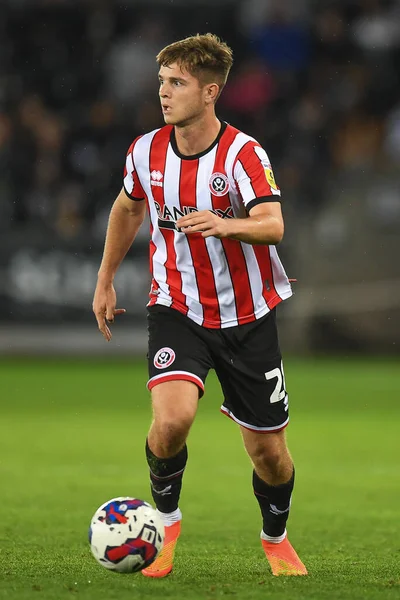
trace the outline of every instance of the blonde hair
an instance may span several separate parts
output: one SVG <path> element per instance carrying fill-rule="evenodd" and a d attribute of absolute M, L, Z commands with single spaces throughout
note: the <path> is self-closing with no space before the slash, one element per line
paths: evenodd
<path fill-rule="evenodd" d="M 215 83 L 219 86 L 219 95 L 227 80 L 228 75 L 233 62 L 233 53 L 231 49 L 228 45 L 215 35 L 211 33 L 206 33 L 188 37 L 182 40 L 172 43 L 161 50 L 156 57 L 157 62 L 159 66 L 169 66 L 174 63 L 178 63 L 182 67 L 199 80 L 200 84 Z"/>

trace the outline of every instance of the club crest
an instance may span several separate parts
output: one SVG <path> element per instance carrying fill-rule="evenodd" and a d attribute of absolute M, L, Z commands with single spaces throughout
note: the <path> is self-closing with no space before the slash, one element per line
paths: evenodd
<path fill-rule="evenodd" d="M 229 188 L 229 183 L 228 179 L 225 174 L 217 172 L 211 175 L 209 182 L 209 186 L 211 193 L 217 196 L 223 196 L 228 192 Z"/>
<path fill-rule="evenodd" d="M 156 368 L 160 369 L 164 369 L 170 366 L 174 362 L 175 358 L 175 353 L 172 349 L 168 347 L 161 348 L 155 355 L 153 363 Z"/>

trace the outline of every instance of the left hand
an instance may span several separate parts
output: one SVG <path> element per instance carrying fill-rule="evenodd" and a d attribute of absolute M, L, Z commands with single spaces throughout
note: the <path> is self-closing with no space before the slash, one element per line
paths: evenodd
<path fill-rule="evenodd" d="M 176 222 L 177 227 L 181 229 L 183 233 L 188 234 L 201 232 L 202 237 L 205 238 L 212 236 L 219 238 L 223 238 L 228 237 L 229 219 L 223 219 L 212 212 L 204 209 L 203 211 L 193 212 L 178 219 Z"/>

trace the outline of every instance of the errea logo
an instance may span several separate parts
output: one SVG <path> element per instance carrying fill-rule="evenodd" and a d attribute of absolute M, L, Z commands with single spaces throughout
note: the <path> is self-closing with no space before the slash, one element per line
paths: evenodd
<path fill-rule="evenodd" d="M 150 182 L 152 186 L 157 186 L 162 187 L 163 185 L 162 178 L 163 180 L 163 175 L 161 172 L 157 170 L 153 170 L 150 174 Z"/>

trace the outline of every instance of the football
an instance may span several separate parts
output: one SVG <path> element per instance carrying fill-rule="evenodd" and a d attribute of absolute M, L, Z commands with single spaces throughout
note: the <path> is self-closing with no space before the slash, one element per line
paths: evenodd
<path fill-rule="evenodd" d="M 92 518 L 89 530 L 89 542 L 92 553 L 96 560 L 105 568 L 120 573 L 131 573 L 139 571 L 148 566 L 155 560 L 162 548 L 164 540 L 164 528 L 161 518 L 153 507 L 148 503 L 139 499 L 128 497 L 119 497 L 110 500 L 98 508 Z"/>

